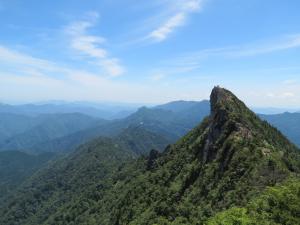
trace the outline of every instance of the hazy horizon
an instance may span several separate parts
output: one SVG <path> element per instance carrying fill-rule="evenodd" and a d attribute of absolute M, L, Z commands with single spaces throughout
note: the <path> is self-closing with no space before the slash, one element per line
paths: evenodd
<path fill-rule="evenodd" d="M 185 101 L 189 102 L 193 101 L 194 102 L 209 101 L 209 99 L 203 99 L 198 101 L 196 100 L 177 100 L 168 102 L 152 103 L 142 103 L 118 102 L 100 101 L 96 102 L 90 101 L 78 101 L 56 100 L 41 101 L 31 102 L 0 102 L 0 104 L 15 106 L 30 105 L 35 105 L 39 106 L 46 105 L 73 105 L 91 107 L 95 108 L 104 109 L 107 107 L 120 107 L 120 109 L 137 109 L 144 106 L 148 107 L 152 107 L 178 101 Z M 300 107 L 283 107 L 261 106 L 250 106 L 252 105 L 248 106 L 255 112 L 261 114 L 276 114 L 288 112 L 291 113 L 300 112 Z"/>

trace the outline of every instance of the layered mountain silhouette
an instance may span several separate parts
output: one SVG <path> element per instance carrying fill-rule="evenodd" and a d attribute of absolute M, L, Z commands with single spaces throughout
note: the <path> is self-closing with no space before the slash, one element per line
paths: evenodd
<path fill-rule="evenodd" d="M 202 121 L 203 118 L 209 115 L 209 102 L 205 100 L 203 101 L 176 101 L 150 108 L 143 107 L 121 119 L 105 120 L 85 115 L 84 108 L 81 110 L 84 114 L 80 113 L 76 113 L 77 108 L 72 107 L 67 110 L 75 110 L 71 113 L 48 114 L 54 111 L 49 105 L 41 105 L 37 106 L 37 110 L 33 110 L 34 114 L 28 114 L 27 111 L 22 109 L 26 106 L 7 107 L 0 106 L 0 151 L 17 150 L 32 153 L 40 153 L 47 152 L 64 153 L 72 151 L 81 144 L 100 136 L 110 137 L 119 135 L 121 132 L 129 127 L 140 126 L 149 131 L 160 135 L 167 139 L 169 143 L 173 143 Z M 300 146 L 300 131 L 298 126 L 300 119 L 300 113 L 284 113 L 275 115 L 267 115 L 259 114 L 260 117 L 266 120 L 276 127 L 294 143 Z M 13 108 L 14 110 L 4 110 L 8 107 L 8 109 Z M 34 105 L 29 105 L 34 109 Z M 88 110 L 85 114 L 90 114 Z"/>
<path fill-rule="evenodd" d="M 55 140 L 55 139 L 70 135 L 72 133 L 81 131 L 96 125 L 97 124 L 104 124 L 107 122 L 101 119 L 97 119 L 83 114 L 75 113 L 70 114 L 47 114 L 41 115 L 34 117 L 26 116 L 22 116 L 15 114 L 0 114 L 0 130 L 3 133 L 7 133 L 7 138 L 0 140 L 0 150 L 17 150 L 24 151 L 41 153 L 42 152 L 46 152 L 44 143 L 50 140 Z M 5 132 L 9 130 L 12 132 Z M 11 120 L 7 120 L 8 117 Z"/>
<path fill-rule="evenodd" d="M 136 145 L 127 144 L 132 140 L 128 139 L 124 142 L 119 139 L 100 138 L 82 146 L 67 157 L 50 165 L 27 181 L 16 193 L 0 205 L 0 224 L 16 225 L 51 224 L 55 225 L 66 224 L 140 225 L 157 224 L 256 224 L 259 217 L 261 224 L 296 224 L 300 221 L 298 207 L 282 201 L 281 197 L 287 195 L 297 199 L 290 202 L 294 205 L 299 199 L 299 186 L 290 183 L 299 184 L 300 162 L 300 153 L 296 146 L 292 144 L 277 130 L 248 109 L 239 99 L 226 89 L 215 87 L 210 95 L 211 111 L 209 116 L 200 124 L 174 144 L 169 146 L 161 153 L 153 149 L 148 156 L 136 158 L 140 144 Z M 262 216 L 252 219 L 248 214 L 257 202 L 262 202 Z M 284 215 L 276 214 L 280 201 L 285 203 L 289 213 Z M 274 187 L 280 195 L 269 193 L 269 187 Z M 222 217 L 231 216 L 232 221 L 225 223 Z M 235 221 L 234 215 L 240 215 Z M 270 196 L 271 202 L 264 195 Z"/>
<path fill-rule="evenodd" d="M 268 115 L 260 115 L 260 117 L 264 119 L 277 128 L 294 143 L 300 146 L 300 125 L 299 127 L 300 121 L 300 113 L 291 113 L 285 112 L 287 113 Z"/>
<path fill-rule="evenodd" d="M 64 153 L 72 151 L 81 144 L 100 136 L 111 137 L 117 136 L 129 127 L 141 127 L 153 133 L 163 136 L 163 138 L 168 139 L 168 143 L 174 142 L 193 128 L 197 124 L 209 113 L 209 109 L 207 101 L 197 102 L 189 102 L 179 101 L 151 108 L 143 107 L 125 118 L 112 120 L 105 120 L 78 113 L 41 114 L 37 116 L 33 116 L 8 113 L 0 113 L 0 151 L 14 150 L 25 151 L 33 153 L 49 152 Z M 15 112 L 23 113 L 23 110 Z"/>

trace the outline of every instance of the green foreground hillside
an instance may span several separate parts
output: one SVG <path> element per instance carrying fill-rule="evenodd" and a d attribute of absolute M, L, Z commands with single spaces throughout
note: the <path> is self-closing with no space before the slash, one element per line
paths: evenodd
<path fill-rule="evenodd" d="M 0 224 L 15 225 L 126 225 L 142 225 L 225 224 L 261 224 L 289 224 L 300 224 L 299 194 L 300 153 L 296 146 L 290 143 L 279 131 L 260 119 L 229 91 L 216 86 L 211 93 L 211 114 L 198 126 L 174 144 L 167 147 L 163 153 L 152 150 L 148 157 L 138 157 L 127 144 L 113 139 L 101 138 L 81 147 L 69 156 L 54 163 L 34 176 L 0 207 Z"/>

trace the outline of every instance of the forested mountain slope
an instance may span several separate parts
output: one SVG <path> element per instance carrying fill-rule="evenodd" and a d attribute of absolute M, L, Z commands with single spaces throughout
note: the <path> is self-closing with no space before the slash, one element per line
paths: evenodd
<path fill-rule="evenodd" d="M 116 179 L 116 184 L 106 192 L 103 198 L 98 201 L 96 212 L 92 215 L 96 221 L 108 221 L 105 224 L 202 224 L 215 213 L 234 206 L 244 206 L 254 197 L 263 191 L 265 187 L 272 186 L 283 181 L 288 177 L 297 176 L 300 171 L 300 154 L 298 149 L 292 144 L 277 130 L 268 124 L 262 121 L 229 91 L 216 87 L 211 94 L 211 115 L 201 124 L 175 144 L 167 149 L 161 157 L 152 158 L 149 165 L 149 159 L 138 163 L 124 172 L 127 176 L 123 175 Z M 62 213 L 72 213 L 70 206 Z M 122 190 L 120 194 L 117 190 Z"/>
<path fill-rule="evenodd" d="M 46 170 L 42 171 L 30 180 L 13 197 L 3 204 L 0 210 L 0 224 L 24 225 L 47 224 L 58 225 L 62 224 L 91 225 L 95 224 L 112 225 L 128 224 L 132 225 L 155 224 L 206 224 L 210 220 L 211 225 L 217 220 L 212 217 L 225 210 L 235 207 L 241 208 L 249 207 L 250 201 L 259 197 L 269 187 L 282 184 L 288 178 L 297 181 L 300 171 L 300 151 L 284 137 L 279 131 L 260 119 L 229 91 L 216 86 L 211 95 L 211 114 L 199 125 L 173 145 L 167 147 L 163 154 L 153 150 L 148 157 L 141 157 L 135 161 L 136 154 L 125 145 L 114 139 L 101 138 L 81 147 L 68 157 L 52 165 Z M 271 213 L 274 218 L 274 224 L 289 224 L 280 222 L 284 217 L 276 217 L 276 205 L 271 207 Z M 283 190 L 287 193 L 291 190 L 293 195 L 298 195 L 297 186 Z M 297 212 L 290 215 L 290 221 L 300 221 Z M 295 204 L 292 201 L 285 204 Z M 288 206 L 294 210 L 294 205 Z M 279 200 L 281 196 L 274 196 Z"/>
<path fill-rule="evenodd" d="M 59 207 L 69 202 L 77 202 L 82 193 L 88 193 L 93 195 L 93 192 L 88 192 L 94 188 L 99 189 L 111 185 L 110 175 L 119 170 L 125 161 L 130 161 L 143 154 L 147 154 L 152 149 L 164 148 L 168 143 L 164 139 L 157 135 L 147 131 L 139 127 L 130 127 L 122 132 L 121 134 L 113 139 L 101 137 L 82 145 L 74 152 L 67 156 L 52 162 L 29 179 L 25 183 L 16 193 L 6 198 L 6 201 L 0 202 L 0 224 L 39 224 L 44 220 L 59 211 Z M 104 179 L 105 183 L 101 183 Z"/>
<path fill-rule="evenodd" d="M 0 201 L 3 197 L 7 196 L 21 184 L 25 180 L 29 177 L 35 172 L 47 163 L 47 162 L 55 157 L 55 155 L 51 153 L 46 153 L 38 155 L 31 155 L 26 153 L 15 151 L 5 151 L 0 153 Z"/>

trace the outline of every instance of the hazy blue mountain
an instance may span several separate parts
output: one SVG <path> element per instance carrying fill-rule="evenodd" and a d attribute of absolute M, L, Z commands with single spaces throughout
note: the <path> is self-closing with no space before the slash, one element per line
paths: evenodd
<path fill-rule="evenodd" d="M 126 117 L 130 113 L 134 112 L 136 109 L 135 107 L 123 106 L 119 106 L 101 105 L 89 103 L 79 102 L 75 103 L 61 102 L 57 103 L 57 102 L 50 103 L 38 104 L 30 104 L 16 105 L 0 104 L 0 113 L 10 113 L 24 115 L 32 116 L 36 116 L 42 114 L 51 114 L 74 113 L 79 113 L 88 115 L 94 117 L 106 119 L 117 119 Z"/>
<path fill-rule="evenodd" d="M 184 112 L 190 109 L 195 107 L 199 109 L 205 110 L 209 110 L 210 106 L 210 104 L 208 100 L 198 101 L 188 101 L 178 100 L 180 101 L 175 101 L 160 105 L 153 107 L 156 108 L 167 110 L 169 110 L 176 113 Z M 207 113 L 209 113 L 208 111 Z"/>
<path fill-rule="evenodd" d="M 114 114 L 113 114 L 106 119 L 108 119 L 112 120 L 117 119 L 122 119 L 127 117 L 137 111 L 137 109 L 132 109 L 134 110 L 123 110 L 118 112 Z"/>
<path fill-rule="evenodd" d="M 293 113 L 298 111 L 298 109 L 294 108 L 284 108 L 268 107 L 253 107 L 252 110 L 257 113 L 260 114 L 268 114 L 266 115 L 273 114 L 279 114 L 287 112 Z"/>
<path fill-rule="evenodd" d="M 209 109 L 204 106 L 207 102 L 200 102 L 200 104 L 194 104 L 189 107 L 182 107 L 182 110 L 174 112 L 160 107 L 156 107 L 152 108 L 142 107 L 134 113 L 123 119 L 121 119 L 110 121 L 104 124 L 76 132 L 66 136 L 52 140 L 43 143 L 43 147 L 45 151 L 54 151 L 55 149 L 59 152 L 64 151 L 71 151 L 79 145 L 94 138 L 101 136 L 112 137 L 119 135 L 124 130 L 130 127 L 140 127 L 148 131 L 159 135 L 170 143 L 174 142 L 192 129 L 197 124 L 209 113 Z M 34 145 L 32 149 L 36 149 Z"/>
<path fill-rule="evenodd" d="M 300 113 L 281 113 L 283 114 L 267 115 L 260 115 L 260 117 L 266 120 L 271 124 L 277 128 L 284 134 L 294 143 L 300 146 Z"/>
<path fill-rule="evenodd" d="M 43 143 L 58 138 L 68 135 L 72 133 L 105 123 L 106 121 L 100 119 L 96 119 L 86 115 L 77 113 L 72 113 L 70 114 L 43 114 L 34 117 L 17 115 L 13 114 L 4 114 L 1 120 L 0 125 L 0 134 L 4 133 L 3 134 L 0 139 L 0 150 L 19 150 L 33 152 L 31 151 L 42 152 L 47 152 L 44 149 Z M 15 131 L 13 132 L 6 132 L 8 131 Z"/>
<path fill-rule="evenodd" d="M 32 117 L 21 115 L 9 113 L 0 113 L 0 142 L 15 135 L 22 133 L 31 128 L 35 125 L 37 124 Z"/>
<path fill-rule="evenodd" d="M 41 114 L 35 117 L 16 114 L 4 113 L 0 113 L 0 150 L 19 150 L 35 152 L 67 152 L 72 150 L 81 144 L 94 138 L 101 136 L 112 137 L 118 135 L 125 129 L 131 126 L 140 126 L 153 133 L 160 135 L 171 143 L 178 139 L 189 131 L 205 117 L 209 114 L 209 102 L 205 100 L 203 101 L 176 101 L 153 107 L 141 107 L 136 112 L 126 111 L 120 113 L 124 115 L 118 115 L 117 118 L 125 116 L 126 118 L 110 120 L 111 121 L 98 120 L 82 114 Z M 261 116 L 284 133 L 290 140 L 299 145 L 299 132 L 297 126 L 299 123 L 296 112 L 292 119 L 288 114 L 269 116 L 267 115 Z M 75 115 L 79 115 L 77 119 Z M 114 118 L 113 114 L 110 118 Z M 91 105 L 88 104 L 84 107 Z"/>
<path fill-rule="evenodd" d="M 137 112 L 131 114 L 125 118 L 116 120 L 109 121 L 106 123 L 95 126 L 69 134 L 65 136 L 45 141 L 43 147 L 45 151 L 70 151 L 79 145 L 87 141 L 100 136 L 112 137 L 117 135 L 130 126 L 140 126 L 147 130 L 159 135 L 166 139 L 171 143 L 172 143 L 192 129 L 197 124 L 206 116 L 209 114 L 209 101 L 204 101 L 196 102 L 176 101 L 150 108 L 144 107 L 140 108 Z M 280 116 L 274 117 L 269 117 L 274 121 L 270 121 L 268 115 L 264 118 L 270 122 L 280 130 L 291 140 L 295 143 L 299 143 L 297 136 L 297 128 L 294 126 L 300 123 L 294 120 L 292 126 L 287 124 L 280 125 L 280 122 L 275 121 L 281 118 Z M 38 144 L 32 147 L 32 149 L 38 150 L 42 145 Z M 282 125 L 286 125 L 286 128 Z"/>
<path fill-rule="evenodd" d="M 56 156 L 52 153 L 45 153 L 38 155 L 31 155 L 23 152 L 13 151 L 7 151 L 3 152 L 0 152 L 0 199 L 5 196 L 6 196 L 14 190 L 26 179 L 39 169 L 47 162 Z"/>

